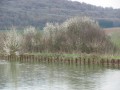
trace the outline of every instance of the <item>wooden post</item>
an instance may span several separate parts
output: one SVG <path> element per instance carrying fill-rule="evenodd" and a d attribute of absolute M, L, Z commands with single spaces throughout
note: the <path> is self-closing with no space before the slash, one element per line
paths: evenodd
<path fill-rule="evenodd" d="M 86 62 L 85 57 L 83 62 L 85 65 Z"/>
<path fill-rule="evenodd" d="M 115 63 L 115 60 L 113 58 L 111 62 L 112 64 L 113 67 Z"/>
<path fill-rule="evenodd" d="M 88 65 L 90 65 L 90 58 L 88 58 Z"/>
<path fill-rule="evenodd" d="M 48 63 L 50 62 L 49 59 L 49 57 L 47 57 Z"/>
<path fill-rule="evenodd" d="M 28 55 L 25 55 L 27 62 L 29 62 L 28 57 Z"/>
<path fill-rule="evenodd" d="M 101 64 L 104 65 L 104 59 L 101 59 Z"/>
<path fill-rule="evenodd" d="M 61 56 L 61 64 L 63 62 L 63 58 Z"/>
<path fill-rule="evenodd" d="M 119 67 L 120 62 L 119 58 L 117 61 L 118 67 Z"/>
<path fill-rule="evenodd" d="M 95 64 L 95 62 L 94 57 L 92 63 Z"/>
<path fill-rule="evenodd" d="M 109 60 L 107 58 L 107 66 L 109 66 Z"/>
<path fill-rule="evenodd" d="M 78 59 L 76 57 L 75 62 L 77 65 L 78 63 Z"/>
<path fill-rule="evenodd" d="M 80 65 L 81 63 L 81 56 L 79 59 Z"/>
<path fill-rule="evenodd" d="M 70 59 L 68 57 L 68 64 L 70 64 Z"/>
<path fill-rule="evenodd" d="M 75 63 L 74 62 L 72 57 L 71 60 L 71 64 Z"/>

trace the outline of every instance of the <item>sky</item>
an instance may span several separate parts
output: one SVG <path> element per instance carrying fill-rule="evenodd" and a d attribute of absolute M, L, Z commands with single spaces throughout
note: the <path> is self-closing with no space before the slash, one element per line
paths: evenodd
<path fill-rule="evenodd" d="M 70 0 L 72 1 L 76 1 L 83 2 L 94 5 L 98 6 L 107 7 L 120 8 L 120 0 Z"/>

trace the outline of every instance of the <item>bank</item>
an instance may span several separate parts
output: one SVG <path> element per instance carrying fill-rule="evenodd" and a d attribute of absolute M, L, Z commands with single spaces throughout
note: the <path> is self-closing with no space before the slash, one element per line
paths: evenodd
<path fill-rule="evenodd" d="M 61 53 L 63 54 L 57 53 L 58 54 L 54 53 L 25 53 L 27 54 L 20 55 L 16 56 L 18 55 L 7 55 L 1 54 L 0 57 L 1 60 L 15 61 L 26 62 L 37 62 L 52 63 L 68 64 L 73 64 L 82 65 L 80 64 L 89 65 L 99 65 L 112 66 L 110 65 L 115 66 L 120 66 L 120 57 L 118 56 L 103 55 L 87 54 L 65 54 Z"/>

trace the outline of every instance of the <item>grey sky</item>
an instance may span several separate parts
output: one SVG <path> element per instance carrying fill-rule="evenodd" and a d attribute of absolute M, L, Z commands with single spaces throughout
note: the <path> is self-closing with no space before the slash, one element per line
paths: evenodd
<path fill-rule="evenodd" d="M 120 8 L 120 0 L 70 0 L 73 1 L 78 1 L 87 3 L 92 4 L 98 6 L 107 7 Z"/>

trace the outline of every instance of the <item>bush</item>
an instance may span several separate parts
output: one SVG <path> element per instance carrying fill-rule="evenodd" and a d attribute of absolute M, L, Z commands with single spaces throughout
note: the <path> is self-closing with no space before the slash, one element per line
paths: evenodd
<path fill-rule="evenodd" d="M 11 30 L 7 32 L 3 41 L 3 45 L 4 43 L 3 47 L 3 51 L 7 54 L 19 54 L 21 51 L 22 40 L 22 36 L 19 34 L 17 32 L 15 28 L 11 28 Z"/>
<path fill-rule="evenodd" d="M 65 22 L 61 24 L 55 23 L 56 24 L 51 23 L 47 23 L 43 30 L 44 31 L 37 31 L 36 28 L 32 27 L 27 27 L 22 34 L 18 33 L 14 28 L 8 32 L 0 39 L 3 43 L 4 44 L 0 43 L 3 47 L 3 51 L 5 51 L 5 53 L 11 54 L 20 53 L 45 52 L 57 52 L 62 53 L 60 52 L 71 53 L 103 53 L 101 54 L 108 53 L 115 53 L 117 49 L 116 48 L 111 42 L 104 32 L 99 26 L 97 22 L 87 17 L 75 17 L 65 21 Z M 1 46 L 0 48 L 2 48 Z"/>
<path fill-rule="evenodd" d="M 51 23 L 46 25 L 46 27 L 44 29 L 45 34 L 47 39 L 46 39 L 48 50 L 52 51 L 63 52 L 75 52 L 90 53 L 94 52 L 98 53 L 102 53 L 107 51 L 108 53 L 108 49 L 109 47 L 109 52 L 112 51 L 114 46 L 112 44 L 108 39 L 104 32 L 99 26 L 97 22 L 87 17 L 75 17 L 68 20 L 67 20 L 62 24 L 61 25 L 57 24 L 53 24 Z M 46 32 L 47 30 L 47 34 Z"/>

